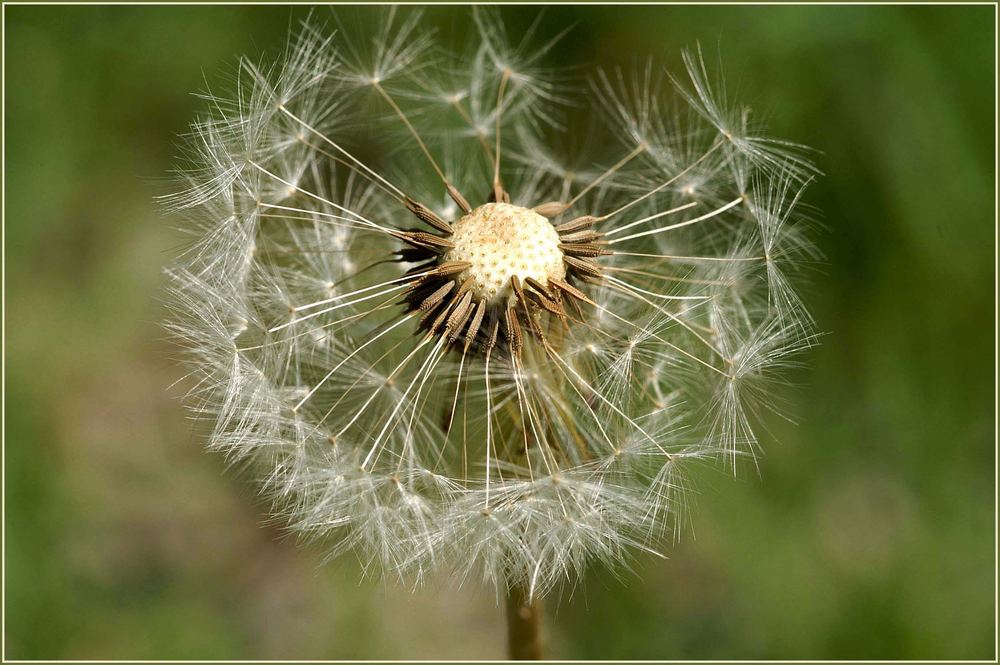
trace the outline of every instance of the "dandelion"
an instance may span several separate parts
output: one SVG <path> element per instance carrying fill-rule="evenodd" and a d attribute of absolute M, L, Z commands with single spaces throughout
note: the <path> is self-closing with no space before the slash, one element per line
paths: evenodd
<path fill-rule="evenodd" d="M 672 78 L 653 67 L 597 72 L 583 103 L 545 59 L 555 40 L 533 29 L 511 42 L 497 14 L 476 9 L 468 51 L 442 52 L 415 12 L 385 9 L 375 38 L 305 24 L 271 66 L 243 60 L 227 94 L 205 92 L 209 112 L 192 126 L 184 190 L 167 201 L 189 219 L 194 240 L 179 263 L 169 270 L 177 313 L 171 326 L 188 351 L 194 377 L 189 403 L 214 424 L 208 445 L 258 476 L 277 514 L 297 533 L 325 541 L 334 555 L 353 549 L 377 571 L 411 582 L 442 568 L 461 580 L 479 576 L 509 599 L 513 655 L 538 655 L 538 598 L 596 561 L 616 569 L 637 551 L 655 552 L 666 531 L 680 532 L 687 468 L 702 461 L 756 455 L 760 414 L 778 408 L 774 388 L 796 353 L 813 342 L 811 319 L 793 287 L 812 255 L 798 201 L 814 170 L 801 146 L 769 138 L 707 69 L 700 51 L 686 53 L 686 78 Z M 592 126 L 583 136 L 566 128 L 574 113 L 591 116 Z"/>

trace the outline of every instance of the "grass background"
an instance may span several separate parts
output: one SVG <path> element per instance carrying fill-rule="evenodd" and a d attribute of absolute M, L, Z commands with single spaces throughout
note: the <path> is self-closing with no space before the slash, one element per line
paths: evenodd
<path fill-rule="evenodd" d="M 779 426 L 757 477 L 749 467 L 737 480 L 711 469 L 698 478 L 692 528 L 664 561 L 640 556 L 621 582 L 598 569 L 550 609 L 550 654 L 570 658 L 993 658 L 995 641 L 994 162 L 995 8 L 986 6 L 565 7 L 546 12 L 542 34 L 575 25 L 553 55 L 555 62 L 604 64 L 651 55 L 678 70 L 680 49 L 697 41 L 720 48 L 727 73 L 770 118 L 773 133 L 817 147 L 825 176 L 808 194 L 829 228 L 817 241 L 828 259 L 808 298 L 827 337 L 810 355 L 793 400 L 798 426 Z M 180 375 L 161 330 L 162 265 L 170 260 L 178 239 L 152 202 L 198 101 L 189 94 L 233 66 L 237 55 L 275 49 L 304 8 L 272 7 L 6 6 L 6 442 L 5 641 L 7 658 L 466 658 L 503 656 L 502 615 L 487 590 L 435 583 L 413 594 L 360 577 L 359 565 L 347 559 L 322 567 L 322 552 L 295 546 L 264 518 L 250 488 L 204 451 L 168 385 Z M 468 29 L 468 9 L 438 7 L 428 17 L 445 31 Z M 513 33 L 532 20 L 535 8 L 505 9 Z"/>

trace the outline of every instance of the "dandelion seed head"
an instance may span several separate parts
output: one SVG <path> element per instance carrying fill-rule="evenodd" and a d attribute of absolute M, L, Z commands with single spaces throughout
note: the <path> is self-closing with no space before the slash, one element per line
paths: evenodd
<path fill-rule="evenodd" d="M 771 139 L 711 76 L 698 49 L 687 53 L 687 84 L 647 62 L 635 71 L 596 72 L 591 85 L 587 132 L 560 130 L 570 86 L 546 60 L 559 35 L 543 36 L 538 22 L 512 40 L 497 11 L 473 9 L 468 50 L 445 53 L 415 11 L 388 7 L 371 35 L 305 24 L 275 63 L 243 61 L 230 91 L 205 93 L 209 111 L 192 124 L 181 190 L 165 203 L 185 218 L 192 242 L 169 274 L 175 312 L 169 326 L 186 351 L 193 375 L 188 400 L 195 413 L 213 423 L 208 446 L 257 477 L 276 514 L 301 536 L 322 541 L 333 556 L 352 550 L 374 571 L 411 581 L 441 569 L 538 594 L 575 580 L 591 561 L 619 568 L 634 552 L 654 552 L 666 531 L 676 538 L 684 520 L 690 466 L 757 455 L 761 417 L 782 408 L 780 393 L 794 358 L 814 342 L 813 322 L 797 290 L 803 264 L 815 259 L 800 198 L 815 171 L 798 145 Z"/>

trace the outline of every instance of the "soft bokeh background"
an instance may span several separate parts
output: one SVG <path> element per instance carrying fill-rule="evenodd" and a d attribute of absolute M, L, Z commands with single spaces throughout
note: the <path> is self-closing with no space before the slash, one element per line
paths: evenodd
<path fill-rule="evenodd" d="M 758 476 L 748 467 L 737 480 L 710 468 L 698 478 L 690 530 L 664 561 L 640 556 L 621 582 L 596 569 L 574 593 L 550 604 L 550 655 L 571 658 L 994 658 L 994 609 L 994 7 L 680 7 L 551 8 L 542 20 L 547 33 L 574 26 L 552 56 L 559 63 L 612 63 L 652 54 L 677 70 L 680 48 L 698 41 L 720 49 L 728 74 L 770 118 L 773 133 L 813 145 L 826 176 L 808 194 L 829 228 L 817 239 L 828 260 L 808 297 L 827 336 L 809 358 L 793 402 L 799 425 L 778 425 Z M 503 618 L 488 590 L 436 583 L 413 594 L 382 582 L 362 581 L 355 561 L 321 565 L 322 552 L 297 546 L 265 521 L 251 488 L 206 453 L 169 385 L 181 374 L 164 339 L 161 266 L 172 258 L 178 238 L 152 201 L 175 155 L 175 140 L 200 104 L 191 94 L 234 65 L 236 55 L 277 48 L 304 7 L 6 7 L 6 657 L 11 658 L 502 658 Z M 437 7 L 429 18 L 447 32 L 468 28 L 468 9 Z M 512 33 L 531 21 L 535 8 L 507 9 Z"/>

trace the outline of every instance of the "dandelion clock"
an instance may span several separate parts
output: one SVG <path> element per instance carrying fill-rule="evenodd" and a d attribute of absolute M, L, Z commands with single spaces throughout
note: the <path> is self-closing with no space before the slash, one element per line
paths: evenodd
<path fill-rule="evenodd" d="M 334 556 L 350 550 L 383 574 L 413 584 L 432 574 L 453 579 L 481 578 L 507 601 L 512 657 L 540 657 L 539 600 L 595 563 L 619 570 L 628 558 L 658 552 L 683 515 L 685 470 L 705 460 L 729 465 L 756 454 L 760 416 L 776 408 L 774 390 L 796 354 L 813 340 L 811 320 L 795 288 L 813 253 L 797 203 L 814 170 L 800 145 L 768 138 L 748 110 L 733 100 L 696 47 L 685 54 L 686 71 L 672 76 L 653 62 L 627 70 L 590 71 L 550 61 L 549 49 L 561 36 L 536 29 L 510 36 L 494 11 L 468 10 L 467 48 L 454 53 L 409 10 L 384 9 L 374 34 L 342 29 L 340 15 L 298 26 L 279 58 L 243 61 L 227 82 L 205 93 L 205 114 L 193 123 L 185 153 L 184 185 L 169 201 L 193 241 L 169 272 L 175 310 L 170 326 L 185 348 L 191 372 L 189 406 L 213 425 L 207 444 L 257 479 L 275 514 L 295 533 L 322 541 Z"/>

